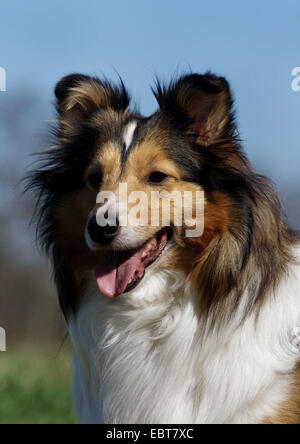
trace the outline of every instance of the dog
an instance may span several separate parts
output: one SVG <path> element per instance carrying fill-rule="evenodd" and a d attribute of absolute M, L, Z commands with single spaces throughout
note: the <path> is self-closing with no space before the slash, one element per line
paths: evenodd
<path fill-rule="evenodd" d="M 58 122 L 54 130 L 55 144 L 43 155 L 41 165 L 32 173 L 29 188 L 37 191 L 37 226 L 40 242 L 51 258 L 61 308 L 67 321 L 74 354 L 75 377 L 74 394 L 76 409 L 82 423 L 139 424 L 300 424 L 300 249 L 298 237 L 285 223 L 279 198 L 267 179 L 255 173 L 243 150 L 235 121 L 233 96 L 227 80 L 209 72 L 205 74 L 187 74 L 173 80 L 167 85 L 157 81 L 153 90 L 159 108 L 151 117 L 143 117 L 131 104 L 129 95 L 122 81 L 115 83 L 80 74 L 73 74 L 63 78 L 55 88 Z M 170 202 L 169 224 L 163 224 L 162 212 L 164 197 L 157 201 L 158 223 L 134 224 L 131 219 L 124 224 L 124 214 L 152 211 L 152 193 L 165 196 L 175 193 L 182 195 L 187 191 L 194 197 L 180 209 L 179 203 Z M 120 193 L 120 185 L 143 198 L 138 212 L 133 198 L 125 203 Z M 188 229 L 203 216 L 203 228 L 198 236 L 187 236 Z M 179 224 L 174 222 L 178 213 L 189 210 L 191 218 Z M 195 216 L 199 201 L 201 211 Z"/>

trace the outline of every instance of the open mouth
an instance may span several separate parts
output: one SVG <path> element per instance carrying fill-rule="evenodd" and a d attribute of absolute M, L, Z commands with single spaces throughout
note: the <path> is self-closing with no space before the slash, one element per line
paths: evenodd
<path fill-rule="evenodd" d="M 105 259 L 96 266 L 95 270 L 95 274 L 98 286 L 101 292 L 105 295 L 111 298 L 115 298 L 132 290 L 139 285 L 145 275 L 145 269 L 158 260 L 162 253 L 165 249 L 172 233 L 169 228 L 164 228 L 157 233 L 154 237 L 149 240 L 141 247 L 137 249 L 125 252 L 126 251 L 117 252 L 113 251 L 109 252 Z"/>

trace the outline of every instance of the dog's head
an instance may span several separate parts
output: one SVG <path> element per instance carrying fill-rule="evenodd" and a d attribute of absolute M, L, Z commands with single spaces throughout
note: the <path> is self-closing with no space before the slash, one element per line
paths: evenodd
<path fill-rule="evenodd" d="M 254 217 L 252 203 L 255 191 L 250 179 L 252 172 L 246 159 L 239 146 L 232 110 L 233 101 L 227 80 L 208 73 L 204 75 L 193 74 L 185 76 L 167 86 L 156 85 L 154 93 L 159 105 L 158 111 L 148 119 L 131 110 L 129 96 L 123 84 L 117 86 L 98 79 L 76 74 L 63 78 L 56 87 L 58 122 L 56 145 L 48 154 L 47 167 L 34 174 L 33 183 L 40 188 L 43 203 L 41 207 L 42 223 L 40 227 L 45 244 L 53 249 L 56 274 L 62 304 L 65 311 L 76 303 L 66 299 L 66 294 L 76 294 L 86 275 L 94 270 L 100 291 L 112 298 L 128 292 L 141 283 L 148 268 L 182 270 L 190 281 L 204 281 L 199 275 L 200 266 L 206 265 L 206 278 L 210 279 L 210 293 L 218 294 L 220 286 L 229 290 L 248 257 L 252 246 Z M 224 239 L 231 239 L 230 251 L 225 251 Z M 218 282 L 212 283 L 217 274 Z"/>

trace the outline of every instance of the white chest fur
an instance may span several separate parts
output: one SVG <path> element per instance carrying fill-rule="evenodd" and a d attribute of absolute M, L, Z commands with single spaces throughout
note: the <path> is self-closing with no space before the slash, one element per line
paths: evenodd
<path fill-rule="evenodd" d="M 75 354 L 75 401 L 80 418 L 85 423 L 204 423 L 208 424 L 241 423 L 257 423 L 265 417 L 273 414 L 276 408 L 288 395 L 291 380 L 289 375 L 300 356 L 292 335 L 295 328 L 300 325 L 300 269 L 294 266 L 289 275 L 262 310 L 257 321 L 253 315 L 240 325 L 239 313 L 227 324 L 218 329 L 208 330 L 206 322 L 199 320 L 196 314 L 195 296 L 180 273 L 174 272 L 163 272 L 149 273 L 142 284 L 129 295 L 112 300 L 101 295 L 92 280 L 76 319 L 70 321 L 70 332 Z"/>

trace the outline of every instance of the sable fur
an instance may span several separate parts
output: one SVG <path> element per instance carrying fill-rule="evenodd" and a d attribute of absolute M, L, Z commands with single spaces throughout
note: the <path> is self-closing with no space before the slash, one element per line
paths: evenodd
<path fill-rule="evenodd" d="M 173 258 L 165 260 L 165 266 L 181 272 L 197 293 L 197 312 L 200 318 L 209 319 L 211 329 L 220 329 L 233 317 L 243 301 L 242 321 L 252 316 L 258 316 L 263 307 L 296 262 L 293 251 L 299 240 L 285 223 L 279 198 L 267 179 L 255 173 L 242 150 L 234 118 L 232 94 L 227 80 L 208 73 L 204 75 L 193 74 L 181 77 L 167 86 L 157 83 L 154 93 L 160 109 L 148 119 L 130 110 L 130 97 L 123 84 L 114 85 L 96 78 L 75 74 L 62 79 L 56 88 L 58 124 L 54 131 L 55 146 L 45 154 L 40 168 L 31 175 L 28 188 L 38 191 L 37 226 L 40 242 L 51 256 L 61 307 L 67 319 L 73 318 L 80 309 L 82 299 L 89 285 L 90 273 L 98 259 L 98 254 L 89 250 L 84 240 L 84 225 L 93 207 L 94 196 L 86 188 L 86 173 L 111 157 L 112 161 L 110 171 L 121 179 L 125 177 L 128 163 L 137 164 L 141 175 L 149 152 L 173 170 L 178 182 L 178 190 L 187 186 L 205 190 L 205 230 L 201 239 L 185 240 L 178 229 L 179 244 L 173 247 Z M 124 129 L 133 118 L 138 123 L 130 148 L 125 151 L 122 136 Z M 70 227 L 76 209 L 78 215 L 78 225 Z M 247 291 L 247 301 L 243 300 Z"/>
<path fill-rule="evenodd" d="M 194 75 L 183 77 L 166 88 L 157 83 L 156 96 L 161 110 L 144 124 L 140 131 L 144 134 L 156 130 L 158 137 L 167 139 L 169 157 L 186 173 L 186 179 L 204 187 L 208 201 L 212 200 L 215 192 L 222 193 L 232 200 L 231 226 L 224 238 L 215 236 L 207 251 L 199 259 L 199 264 L 192 272 L 197 281 L 200 274 L 205 277 L 199 286 L 205 298 L 201 301 L 208 309 L 223 302 L 233 289 L 238 299 L 251 277 L 251 262 L 259 262 L 262 278 L 259 290 L 253 288 L 253 296 L 249 302 L 249 310 L 258 301 L 262 301 L 267 290 L 279 280 L 290 260 L 289 249 L 294 240 L 293 235 L 283 222 L 280 202 L 276 194 L 265 178 L 254 173 L 240 147 L 240 142 L 235 128 L 232 107 L 233 101 L 227 81 L 208 74 L 204 76 Z M 46 160 L 41 169 L 33 173 L 30 188 L 38 188 L 40 197 L 38 229 L 41 241 L 49 252 L 53 246 L 55 274 L 62 300 L 71 292 L 65 288 L 71 282 L 76 286 L 63 259 L 64 253 L 59 246 L 57 235 L 57 224 L 53 219 L 56 207 L 63 196 L 84 186 L 84 172 L 92 158 L 97 146 L 109 139 L 117 139 L 119 134 L 117 128 L 125 124 L 130 100 L 123 84 L 118 87 L 96 79 L 80 75 L 72 75 L 63 79 L 56 88 L 59 127 L 55 130 L 56 146 L 43 156 Z M 196 135 L 190 132 L 192 118 L 184 108 L 189 106 L 187 91 L 200 91 L 200 95 L 221 94 L 221 107 L 224 113 L 218 118 L 225 121 L 221 124 L 221 132 L 203 146 Z M 61 301 L 64 312 L 74 308 L 72 301 Z M 231 261 L 224 253 L 234 246 L 236 254 Z M 73 128 L 70 123 L 74 118 L 71 111 L 75 107 L 79 119 Z M 70 275 L 66 283 L 62 275 Z M 176 138 L 171 136 L 176 130 Z M 226 256 L 225 264 L 221 258 Z"/>

